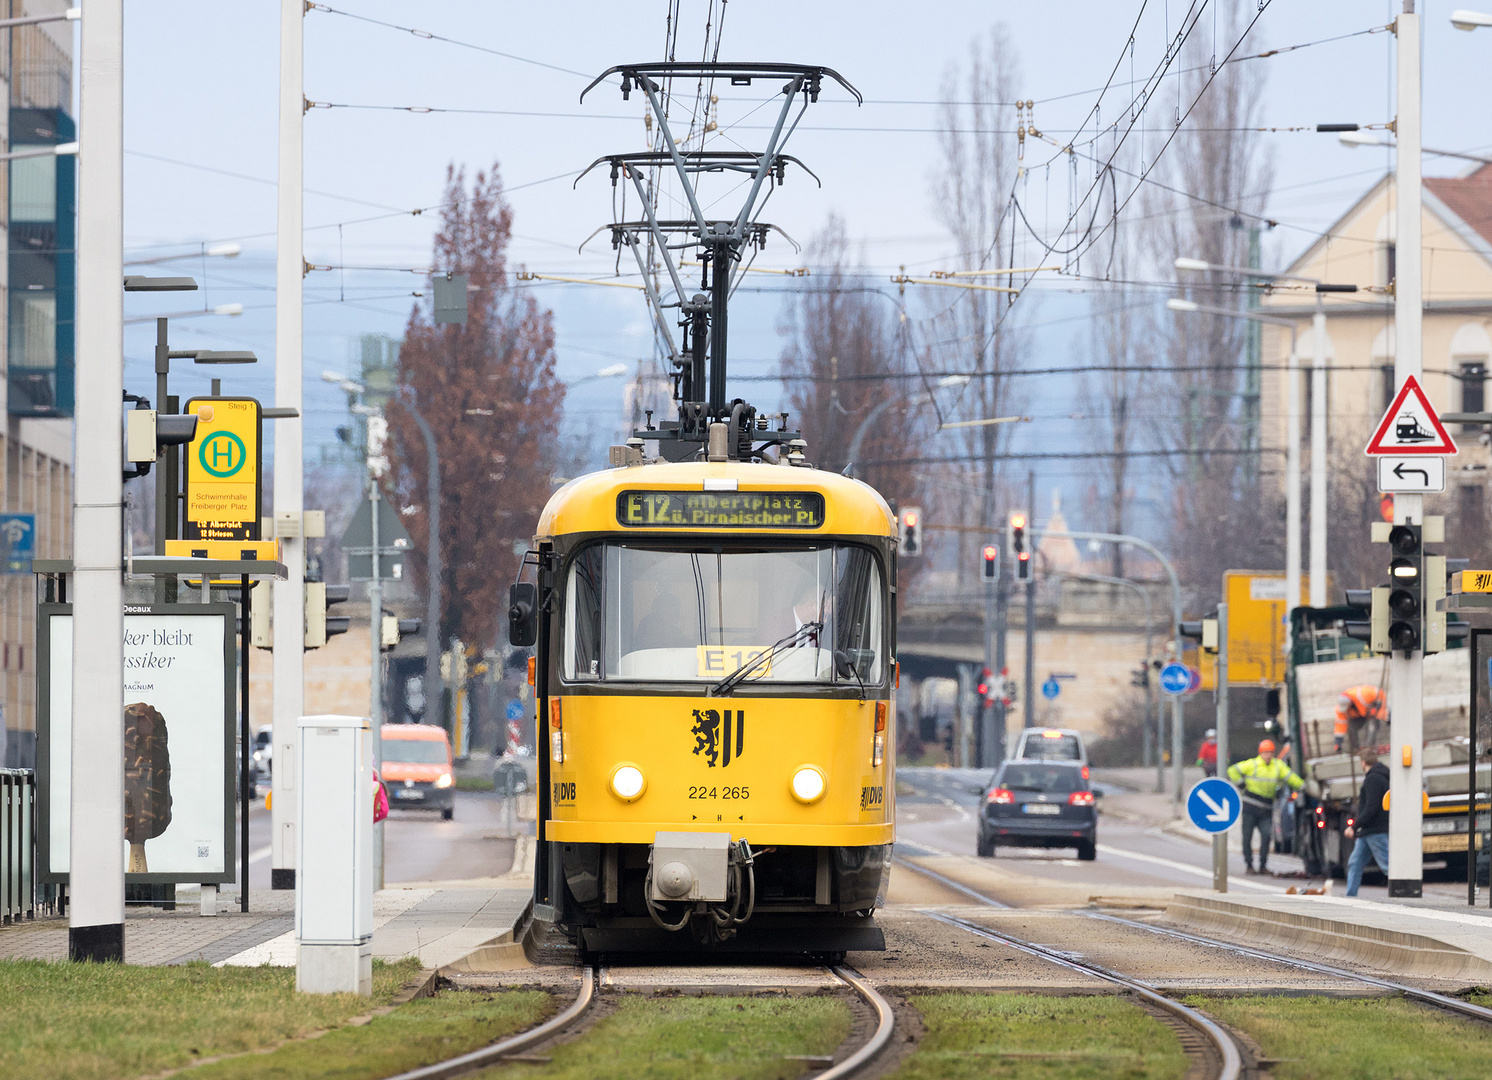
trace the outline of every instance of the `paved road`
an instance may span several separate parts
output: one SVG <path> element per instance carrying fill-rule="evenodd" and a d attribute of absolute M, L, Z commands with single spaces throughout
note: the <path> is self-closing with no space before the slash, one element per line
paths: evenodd
<path fill-rule="evenodd" d="M 1015 872 L 1069 884 L 1206 888 L 1211 886 L 1211 847 L 1163 830 L 1160 826 L 1169 820 L 1169 801 L 1146 790 L 1138 792 L 1105 778 L 1105 770 L 1094 770 L 1094 788 L 1103 791 L 1096 862 L 1078 862 L 1072 849 L 1000 848 L 995 863 Z M 978 786 L 988 779 L 984 771 L 899 768 L 897 847 L 905 853 L 924 852 L 975 855 Z M 1282 878 L 1246 877 L 1236 826 L 1230 837 L 1230 889 L 1243 893 L 1279 894 L 1291 884 L 1304 885 L 1302 862 L 1290 856 L 1271 855 L 1269 868 Z M 1443 871 L 1426 870 L 1426 892 L 1464 896 L 1464 881 L 1448 880 Z M 1359 892 L 1365 898 L 1386 899 L 1386 887 L 1369 877 Z"/>
<path fill-rule="evenodd" d="M 459 880 L 500 875 L 510 868 L 513 855 L 513 841 L 506 836 L 505 802 L 491 792 L 456 792 L 454 820 L 444 822 L 436 812 L 394 809 L 385 825 L 385 883 Z M 252 890 L 270 888 L 270 860 L 269 853 L 270 815 L 260 798 L 250 811 L 250 882 Z M 532 831 L 532 823 L 518 822 L 517 829 Z"/>

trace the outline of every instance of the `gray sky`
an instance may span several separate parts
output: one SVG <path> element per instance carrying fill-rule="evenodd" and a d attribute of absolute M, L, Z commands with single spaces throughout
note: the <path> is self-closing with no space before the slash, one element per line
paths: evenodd
<path fill-rule="evenodd" d="M 306 259 L 356 268 L 427 266 L 434 217 L 396 213 L 438 203 L 448 162 L 479 168 L 499 161 L 515 213 L 512 264 L 543 272 L 592 276 L 608 272 L 613 259 L 604 236 L 579 256 L 575 248 L 612 213 L 604 170 L 571 189 L 570 175 L 607 151 L 645 148 L 642 99 L 602 86 L 578 104 L 585 78 L 539 65 L 596 74 L 615 62 L 659 59 L 664 41 L 664 2 L 516 4 L 455 0 L 424 4 L 338 0 L 337 10 L 421 29 L 538 62 L 525 63 L 320 11 L 306 15 L 306 95 L 313 101 L 352 105 L 496 110 L 553 115 L 478 115 L 343 108 L 314 109 L 306 116 Z M 1036 122 L 1049 133 L 1072 129 L 1088 112 L 1110 70 L 1123 53 L 1116 85 L 1129 80 L 1127 42 L 1142 2 L 779 2 L 735 0 L 727 5 L 720 59 L 818 62 L 837 69 L 868 98 L 858 109 L 836 90 L 809 112 L 789 148 L 823 179 L 822 191 L 797 175 L 774 198 L 766 217 L 805 242 L 833 210 L 845 218 L 869 266 L 880 274 L 948 265 L 953 245 L 936 221 L 928 194 L 941 85 L 947 66 L 966 57 L 972 37 L 1002 22 L 1022 67 L 1017 96 L 1037 99 Z M 182 319 L 173 330 L 174 346 L 254 348 L 265 362 L 255 376 L 233 371 L 230 386 L 271 396 L 279 4 L 263 0 L 152 0 L 129 5 L 126 24 L 126 245 L 142 258 L 189 250 L 202 241 L 240 239 L 244 255 L 206 264 L 207 303 L 243 302 L 244 316 Z M 1378 32 L 1251 61 L 1267 72 L 1262 120 L 1281 127 L 1336 121 L 1380 123 L 1393 117 L 1392 35 Z M 346 369 L 349 336 L 362 332 L 402 333 L 418 274 L 349 268 L 307 278 L 308 446 L 328 438 L 341 404 L 320 386 L 321 368 Z M 1264 136 L 1273 150 L 1276 181 L 1267 211 L 1283 223 L 1269 238 L 1266 261 L 1286 261 L 1392 163 L 1387 150 L 1345 149 L 1329 134 L 1281 133 Z M 1467 35 L 1448 26 L 1451 3 L 1432 2 L 1425 11 L 1425 145 L 1455 150 L 1492 146 L 1492 30 Z M 561 375 L 571 379 L 651 350 L 642 296 L 627 290 L 551 284 L 538 293 L 557 315 Z M 1273 0 L 1244 53 L 1308 43 L 1390 23 L 1399 1 Z M 1081 360 L 1081 305 L 1054 282 L 1022 298 L 1036 331 L 1033 364 Z M 744 296 L 732 315 L 733 372 L 768 373 L 779 350 L 777 298 Z M 1156 65 L 1187 4 L 1148 0 L 1135 35 L 1133 69 L 1142 76 Z M 720 122 L 749 147 L 766 137 L 762 88 L 721 89 Z M 1064 218 L 1068 181 L 1060 163 L 1027 179 L 1027 205 Z M 572 396 L 577 417 L 614 418 L 619 385 L 591 382 Z M 699 56 L 705 0 L 682 0 L 680 55 Z M 141 325 L 127 334 L 128 381 L 143 386 L 152 327 Z M 1173 78 L 1157 92 L 1145 124 L 1153 141 L 1170 127 L 1176 92 Z M 183 310 L 193 304 L 132 296 L 127 315 Z M 788 245 L 774 242 L 757 265 L 797 266 Z M 173 383 L 187 393 L 206 389 L 206 376 L 187 371 Z M 1427 173 L 1457 173 L 1461 166 L 1426 158 Z M 1036 167 L 1053 151 L 1031 143 L 1025 161 Z M 1195 33 L 1211 40 L 1210 9 Z M 169 265 L 201 275 L 201 263 Z"/>

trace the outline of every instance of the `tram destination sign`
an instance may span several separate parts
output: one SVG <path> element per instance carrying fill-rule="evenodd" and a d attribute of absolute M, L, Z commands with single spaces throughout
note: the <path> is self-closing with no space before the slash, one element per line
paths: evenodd
<path fill-rule="evenodd" d="M 815 492 L 768 491 L 760 492 L 710 492 L 671 490 L 627 490 L 617 496 L 617 519 L 622 526 L 632 528 L 677 528 L 681 529 L 758 528 L 814 529 L 822 527 L 825 519 L 825 503 L 822 495 Z"/>

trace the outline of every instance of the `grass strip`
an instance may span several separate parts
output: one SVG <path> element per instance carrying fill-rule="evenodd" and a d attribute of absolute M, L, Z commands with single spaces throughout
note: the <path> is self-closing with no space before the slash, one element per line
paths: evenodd
<path fill-rule="evenodd" d="M 1111 996 L 1056 997 L 1047 995 L 946 993 L 914 996 L 911 1000 L 921 1015 L 927 1032 L 918 1047 L 894 1075 L 894 1080 L 1090 1080 L 1182 1080 L 1190 1065 L 1172 1029 L 1126 998 Z"/>
<path fill-rule="evenodd" d="M 788 1060 L 787 1055 L 832 1055 L 849 1033 L 851 1013 L 843 1000 L 833 997 L 691 997 L 663 998 L 626 995 L 620 999 L 614 1012 L 577 1039 L 542 1052 L 553 1057 L 549 1064 L 509 1064 L 480 1072 L 484 1079 L 519 1077 L 541 1080 L 594 1080 L 598 1077 L 646 1077 L 650 1080 L 791 1080 L 810 1070 L 808 1062 Z"/>
<path fill-rule="evenodd" d="M 1477 1080 L 1492 1075 L 1492 1028 L 1402 999 L 1255 996 L 1220 998 L 1193 998 L 1188 1001 L 1228 1025 L 1248 1034 L 1272 1062 L 1268 1067 L 1275 1080 Z"/>
<path fill-rule="evenodd" d="M 549 995 L 541 991 L 480 992 L 448 990 L 429 998 L 414 1000 L 363 1025 L 340 1028 L 318 1038 L 289 1043 L 267 1054 L 251 1054 L 207 1064 L 190 1072 L 191 1080 L 302 1080 L 313 1076 L 319 1080 L 366 1080 L 393 1075 L 462 1054 L 539 1023 L 552 1009 Z"/>
<path fill-rule="evenodd" d="M 0 960 L 0 1002 L 4 1002 L 4 1021 L 0 1023 L 0 1076 L 32 1076 L 55 1080 L 102 1080 L 147 1075 L 219 1055 L 241 1053 L 336 1026 L 387 1001 L 420 970 L 412 958 L 395 964 L 373 963 L 373 1001 L 354 995 L 297 995 L 293 968 L 215 968 L 205 963 L 155 967 Z"/>

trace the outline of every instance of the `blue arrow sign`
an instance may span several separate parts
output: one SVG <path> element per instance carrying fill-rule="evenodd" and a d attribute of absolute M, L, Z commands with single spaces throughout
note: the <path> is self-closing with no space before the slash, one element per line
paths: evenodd
<path fill-rule="evenodd" d="M 1184 664 L 1177 662 L 1171 662 L 1164 667 L 1160 675 L 1160 684 L 1163 691 L 1168 694 L 1179 695 L 1188 691 L 1191 680 L 1191 670 Z"/>
<path fill-rule="evenodd" d="M 1050 677 L 1041 685 L 1041 691 L 1044 697 L 1048 700 L 1053 700 L 1057 698 L 1062 690 L 1060 684 L 1055 677 Z"/>
<path fill-rule="evenodd" d="M 1227 830 L 1238 818 L 1241 811 L 1241 797 L 1233 785 L 1216 776 L 1201 781 L 1192 787 L 1187 800 L 1187 811 L 1191 822 L 1199 828 L 1210 833 L 1219 833 Z"/>
<path fill-rule="evenodd" d="M 525 711 L 523 703 L 516 699 L 511 699 L 506 706 L 506 716 L 508 720 L 513 721 L 521 720 L 525 716 Z"/>

